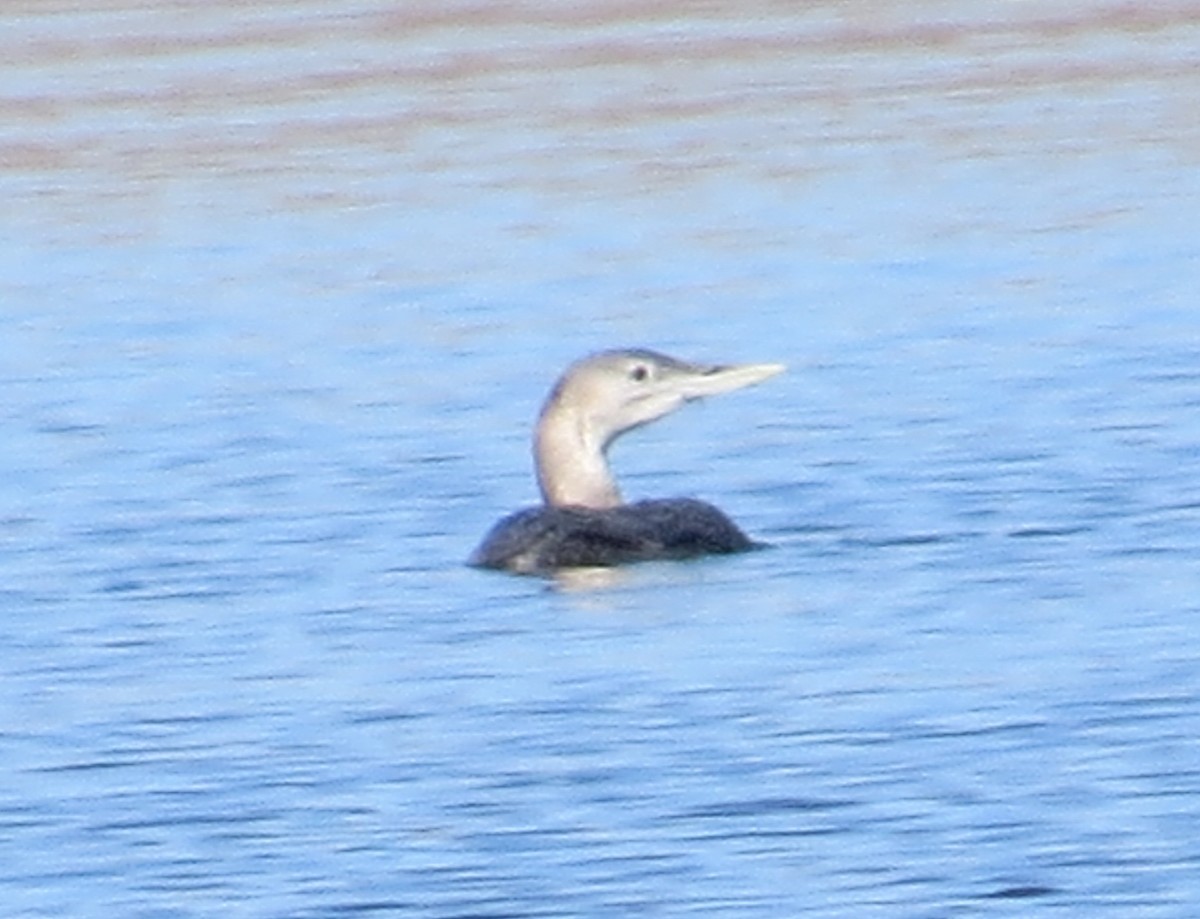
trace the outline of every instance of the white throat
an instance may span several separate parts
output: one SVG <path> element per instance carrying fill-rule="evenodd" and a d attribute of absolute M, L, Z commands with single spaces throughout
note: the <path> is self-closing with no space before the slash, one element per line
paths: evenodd
<path fill-rule="evenodd" d="M 618 506 L 623 502 L 606 457 L 607 439 L 597 433 L 582 413 L 570 406 L 551 402 L 544 410 L 536 429 L 535 457 L 539 487 L 546 504 L 559 507 L 571 505 L 602 509 Z"/>

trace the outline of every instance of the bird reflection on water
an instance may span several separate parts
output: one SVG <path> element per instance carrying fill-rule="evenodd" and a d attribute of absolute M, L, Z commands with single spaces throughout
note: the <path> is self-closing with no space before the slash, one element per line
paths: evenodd
<path fill-rule="evenodd" d="M 556 383 L 540 413 L 535 434 L 535 461 L 543 505 L 519 511 L 498 521 L 469 559 L 471 565 L 526 574 L 546 574 L 568 569 L 613 566 L 631 562 L 746 551 L 758 545 L 714 505 L 691 498 L 657 499 L 624 504 L 606 456 L 608 447 L 619 435 L 671 413 L 688 402 L 762 382 L 785 369 L 782 364 L 704 365 L 685 362 L 648 349 L 603 351 L 573 363 Z"/>

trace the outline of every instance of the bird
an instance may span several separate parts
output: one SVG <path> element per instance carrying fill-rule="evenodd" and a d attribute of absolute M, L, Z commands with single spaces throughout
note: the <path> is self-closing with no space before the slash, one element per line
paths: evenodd
<path fill-rule="evenodd" d="M 695 498 L 650 499 L 625 504 L 607 458 L 607 450 L 619 436 L 671 413 L 692 401 L 759 383 L 785 370 L 779 363 L 716 365 L 687 362 L 647 348 L 598 351 L 571 364 L 552 388 L 540 412 L 533 437 L 537 480 L 543 503 L 508 515 L 494 525 L 468 559 L 469 566 L 533 575 L 548 575 L 565 569 L 611 567 L 634 562 L 740 552 L 760 547 L 717 507 Z"/>

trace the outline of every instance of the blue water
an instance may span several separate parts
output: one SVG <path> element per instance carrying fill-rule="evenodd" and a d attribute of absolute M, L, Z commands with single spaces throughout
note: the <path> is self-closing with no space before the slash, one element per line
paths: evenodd
<path fill-rule="evenodd" d="M 886 15 L 831 3 L 672 15 L 605 3 L 544 9 L 405 8 L 365 1 L 333 10 L 321 4 L 2 13 L 0 183 L 0 911 L 7 917 L 227 917 L 1030 916 L 1194 917 L 1200 910 L 1200 487 L 1200 121 L 1199 19 L 1188 6 L 912 4 Z M 788 362 L 788 375 L 682 412 L 618 443 L 612 455 L 627 497 L 690 494 L 715 502 L 773 549 L 745 556 L 633 567 L 608 578 L 541 580 L 469 570 L 462 561 L 495 518 L 534 500 L 528 426 L 558 370 L 583 352 L 629 343 L 700 360 Z"/>

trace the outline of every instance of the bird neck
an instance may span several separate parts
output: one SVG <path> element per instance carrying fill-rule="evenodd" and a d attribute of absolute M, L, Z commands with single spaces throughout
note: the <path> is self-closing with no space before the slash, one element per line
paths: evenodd
<path fill-rule="evenodd" d="M 622 504 L 621 495 L 604 453 L 609 439 L 591 425 L 585 415 L 572 407 L 552 403 L 544 409 L 538 423 L 535 439 L 535 459 L 539 486 L 545 503 L 551 506 L 580 506 L 592 508 L 611 508 Z"/>

